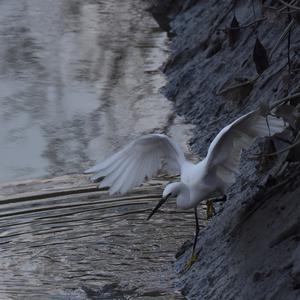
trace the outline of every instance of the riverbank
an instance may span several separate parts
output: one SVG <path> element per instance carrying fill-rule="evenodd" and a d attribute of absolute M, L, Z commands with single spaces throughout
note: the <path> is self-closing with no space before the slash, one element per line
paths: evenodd
<path fill-rule="evenodd" d="M 280 4 L 271 7 L 273 1 L 265 1 L 264 6 L 255 1 L 236 1 L 235 7 L 232 1 L 185 1 L 158 1 L 152 10 L 160 23 L 165 19 L 164 26 L 172 37 L 171 54 L 163 69 L 167 77 L 168 83 L 163 91 L 167 98 L 174 103 L 177 113 L 195 126 L 194 135 L 190 142 L 194 153 L 204 156 L 209 144 L 218 131 L 237 117 L 267 102 L 271 105 L 281 98 L 298 93 L 300 89 L 299 57 L 300 31 L 296 14 L 288 16 L 288 9 Z M 179 274 L 182 293 L 189 299 L 299 299 L 300 295 L 300 230 L 300 214 L 299 195 L 300 169 L 298 152 L 294 149 L 272 157 L 262 155 L 254 156 L 258 153 L 279 151 L 288 145 L 278 139 L 267 139 L 257 142 L 248 152 L 244 153 L 241 165 L 241 174 L 230 190 L 228 199 L 223 211 L 213 218 L 202 232 L 198 243 L 199 259 L 187 273 Z M 188 251 L 178 259 L 175 267 L 179 272 L 190 253 Z M 282 137 L 292 142 L 296 131 L 287 130 Z M 299 98 L 295 98 L 290 104 L 295 107 L 299 102 Z M 293 19 L 290 36 L 286 29 Z"/>

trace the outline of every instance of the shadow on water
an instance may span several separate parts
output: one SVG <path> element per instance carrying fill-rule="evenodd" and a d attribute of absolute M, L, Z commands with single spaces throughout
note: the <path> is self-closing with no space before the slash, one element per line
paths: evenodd
<path fill-rule="evenodd" d="M 165 126 L 171 105 L 160 95 L 158 89 L 165 83 L 162 75 L 157 71 L 167 55 L 167 41 L 165 33 L 161 32 L 149 14 L 145 12 L 144 2 L 131 0 L 122 1 L 24 0 L 10 0 L 0 2 L 0 143 L 0 181 L 8 181 L 18 179 L 81 172 L 89 162 L 106 157 L 111 151 L 143 133 L 152 131 Z"/>

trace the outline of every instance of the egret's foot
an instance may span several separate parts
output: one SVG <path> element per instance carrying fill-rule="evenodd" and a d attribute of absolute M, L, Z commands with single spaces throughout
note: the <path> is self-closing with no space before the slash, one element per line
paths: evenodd
<path fill-rule="evenodd" d="M 216 214 L 215 209 L 213 203 L 213 199 L 209 199 L 209 201 L 208 199 L 206 203 L 207 209 L 206 207 L 207 215 L 207 220 L 208 220 L 214 216 Z"/>
<path fill-rule="evenodd" d="M 187 272 L 196 261 L 198 256 L 197 255 L 196 253 L 192 253 L 192 254 L 187 261 L 185 265 L 185 266 L 181 272 L 183 273 Z"/>
<path fill-rule="evenodd" d="M 188 258 L 190 259 L 188 259 L 186 264 L 189 269 L 193 264 L 194 264 L 198 257 L 196 253 L 194 253 Z"/>

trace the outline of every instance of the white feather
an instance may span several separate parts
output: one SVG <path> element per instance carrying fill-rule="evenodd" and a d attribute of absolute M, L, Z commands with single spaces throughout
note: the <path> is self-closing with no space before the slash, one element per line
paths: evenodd
<path fill-rule="evenodd" d="M 212 142 L 208 150 L 207 156 L 205 160 L 205 170 L 208 175 L 217 174 L 220 178 L 226 182 L 225 187 L 227 187 L 235 181 L 235 175 L 238 174 L 240 161 L 241 151 L 250 147 L 255 138 L 274 134 L 283 131 L 284 127 L 284 123 L 283 120 L 272 116 L 265 117 L 261 115 L 259 110 L 255 110 L 239 118 L 232 123 L 222 129 Z"/>
<path fill-rule="evenodd" d="M 180 172 L 182 164 L 186 161 L 183 153 L 179 146 L 172 141 L 169 137 L 161 134 L 148 134 L 132 142 L 124 148 L 107 159 L 103 162 L 96 165 L 86 171 L 85 173 L 96 173 L 91 179 L 95 181 L 103 177 L 105 177 L 100 184 L 100 187 L 110 187 L 110 193 L 125 193 L 132 188 L 141 184 L 146 178 L 149 179 L 158 172 L 161 167 L 161 161 L 165 159 L 167 172 L 168 171 L 172 173 L 175 171 Z"/>
<path fill-rule="evenodd" d="M 196 164 L 186 160 L 182 151 L 171 139 L 164 135 L 160 134 L 152 134 L 143 136 L 136 140 L 130 143 L 120 151 L 114 154 L 103 162 L 87 170 L 86 173 L 96 173 L 91 179 L 96 180 L 104 178 L 100 184 L 100 187 L 110 187 L 109 194 L 118 193 L 125 193 L 134 187 L 140 185 L 144 180 L 149 179 L 159 171 L 163 165 L 169 174 L 180 173 L 181 177 L 181 182 L 177 184 L 170 184 L 173 186 L 167 186 L 163 194 L 166 195 L 171 192 L 177 195 L 177 206 L 185 209 L 195 207 L 201 201 L 219 193 L 225 193 L 225 191 L 235 180 L 235 178 L 239 171 L 240 157 L 243 149 L 247 149 L 253 142 L 255 138 L 274 134 L 284 130 L 284 121 L 273 116 L 263 117 L 259 109 L 242 116 L 221 130 L 209 147 L 207 155 L 205 159 Z"/>

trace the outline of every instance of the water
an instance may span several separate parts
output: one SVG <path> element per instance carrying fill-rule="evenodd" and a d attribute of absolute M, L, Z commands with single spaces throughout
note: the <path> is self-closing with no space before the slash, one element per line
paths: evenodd
<path fill-rule="evenodd" d="M 181 212 L 176 209 L 173 201 L 168 201 L 163 210 L 154 215 L 151 221 L 145 221 L 150 211 L 161 197 L 163 181 L 157 181 L 136 190 L 129 195 L 109 197 L 106 192 L 91 190 L 92 186 L 87 186 L 86 178 L 65 176 L 42 181 L 26 181 L 26 187 L 23 183 L 0 186 L 0 266 L 0 300 L 22 299 L 39 300 L 128 300 L 132 299 L 149 300 L 180 300 L 184 299 L 176 288 L 177 276 L 172 266 L 178 248 L 188 239 L 192 239 L 195 224 L 193 212 Z M 58 191 L 65 191 L 69 189 L 69 194 L 59 194 Z M 78 189 L 83 187 L 88 190 L 78 193 Z M 204 220 L 203 209 L 199 220 Z M 48 193 L 47 198 L 42 195 Z"/>
<path fill-rule="evenodd" d="M 80 0 L 7 0 L 0 2 L 0 168 L 0 181 L 6 181 L 64 174 L 80 173 L 90 164 L 107 156 L 115 149 L 145 132 L 151 132 L 168 127 L 168 118 L 171 113 L 171 104 L 162 97 L 158 90 L 164 83 L 164 79 L 158 68 L 167 57 L 168 41 L 165 33 L 160 30 L 149 14 L 145 12 L 145 2 L 133 0 L 120 1 Z"/>
<path fill-rule="evenodd" d="M 187 139 L 189 129 L 172 113 L 171 104 L 159 94 L 159 89 L 164 83 L 164 78 L 158 69 L 168 55 L 168 40 L 153 20 L 144 10 L 144 2 L 135 0 L 2 0 L 0 7 L 0 182 L 65 174 L 79 174 L 96 160 L 101 160 L 117 148 L 143 133 L 156 131 L 169 133 L 183 142 Z M 102 191 L 51 197 L 24 197 L 28 193 L 43 193 L 47 191 L 71 189 L 89 186 L 87 179 L 73 176 L 0 185 L 0 299 L 84 300 L 89 299 L 113 300 L 136 299 L 183 299 L 176 289 L 176 275 L 172 267 L 176 251 L 185 240 L 192 238 L 194 227 L 193 213 L 179 212 L 170 204 L 150 222 L 144 220 L 161 195 L 161 185 L 135 191 L 132 195 L 121 198 L 108 199 L 108 195 Z M 21 198 L 7 201 L 9 197 L 17 193 Z"/>

